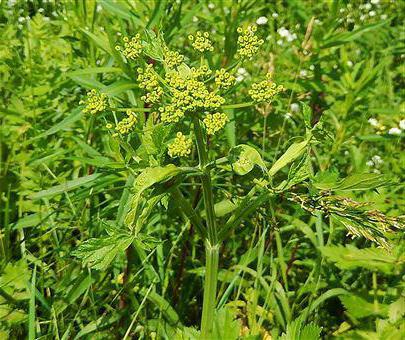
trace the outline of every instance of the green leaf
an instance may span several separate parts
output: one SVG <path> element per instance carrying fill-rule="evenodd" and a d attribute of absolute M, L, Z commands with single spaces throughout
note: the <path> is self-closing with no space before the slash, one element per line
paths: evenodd
<path fill-rule="evenodd" d="M 147 295 L 147 299 L 155 305 L 163 314 L 165 318 L 170 324 L 174 325 L 178 324 L 180 319 L 178 315 L 171 305 L 170 305 L 168 301 L 154 291 L 152 291 Z"/>
<path fill-rule="evenodd" d="M 321 339 L 320 338 L 320 334 L 322 330 L 323 329 L 314 323 L 312 323 L 305 325 L 300 334 L 300 339 L 313 340 Z"/>
<path fill-rule="evenodd" d="M 154 185 L 154 184 L 168 180 L 182 172 L 182 169 L 172 164 L 168 164 L 168 165 L 161 167 L 160 166 L 156 167 L 150 167 L 143 170 L 140 174 L 135 180 L 134 185 L 134 189 L 136 193 L 139 193 Z"/>
<path fill-rule="evenodd" d="M 111 49 L 110 46 L 108 38 L 106 35 L 100 36 L 101 35 L 97 35 L 87 30 L 80 28 L 80 30 L 88 36 L 95 44 L 106 52 L 110 55 L 112 55 L 113 54 Z"/>
<path fill-rule="evenodd" d="M 337 185 L 338 186 L 332 189 L 342 191 L 367 190 L 374 189 L 389 184 L 389 182 L 384 175 L 379 174 L 375 174 L 355 174 L 345 178 Z"/>
<path fill-rule="evenodd" d="M 154 31 L 150 30 L 145 30 L 146 40 L 144 43 L 144 48 L 143 50 L 146 55 L 155 60 L 163 62 L 164 61 L 163 54 L 164 56 L 163 50 L 165 43 L 160 34 L 157 35 Z M 186 64 L 183 63 L 181 66 Z M 179 70 L 180 71 L 181 67 Z"/>
<path fill-rule="evenodd" d="M 343 304 L 349 314 L 354 317 L 359 319 L 364 318 L 370 316 L 386 316 L 388 311 L 387 306 L 379 303 L 379 304 L 370 303 L 362 298 L 352 294 L 348 295 L 340 296 L 339 298 Z"/>
<path fill-rule="evenodd" d="M 35 136 L 34 138 L 30 139 L 30 143 L 34 140 L 54 134 L 60 131 L 71 127 L 74 123 L 82 118 L 83 114 L 80 108 L 73 110 L 68 116 L 61 121 L 55 124 L 50 128 L 46 131 L 42 133 Z"/>
<path fill-rule="evenodd" d="M 120 94 L 125 91 L 135 88 L 139 87 L 138 86 L 137 84 L 131 81 L 127 80 L 120 80 L 122 81 L 117 81 L 103 89 L 103 93 L 104 93 L 109 96 L 116 96 Z"/>
<path fill-rule="evenodd" d="M 98 174 L 94 174 L 77 178 L 67 182 L 63 184 L 57 185 L 51 188 L 32 194 L 30 198 L 34 200 L 43 198 L 47 198 L 55 196 L 74 189 L 81 186 L 86 185 L 93 182 L 97 179 L 103 175 L 99 173 Z"/>
<path fill-rule="evenodd" d="M 69 77 L 86 75 L 90 75 L 102 73 L 118 73 L 123 71 L 119 68 L 115 67 L 89 67 L 91 68 L 87 68 L 69 72 L 66 75 Z"/>
<path fill-rule="evenodd" d="M 143 134 L 141 135 L 142 143 L 137 153 L 139 153 L 141 158 L 147 158 L 147 156 L 157 155 L 161 155 L 166 150 L 167 146 L 165 142 L 171 130 L 171 126 L 168 126 L 162 123 L 153 125 L 152 119 L 148 119 L 147 123 L 143 130 Z M 141 156 L 144 154 L 148 155 L 144 157 Z"/>
<path fill-rule="evenodd" d="M 232 165 L 232 168 L 235 173 L 239 175 L 244 175 L 248 173 L 253 169 L 256 164 L 264 171 L 267 169 L 258 151 L 252 147 L 244 144 L 240 144 L 229 151 L 229 159 Z"/>
<path fill-rule="evenodd" d="M 304 318 L 305 317 L 301 316 L 290 322 L 287 326 L 286 332 L 281 335 L 280 340 L 316 340 L 320 339 L 320 333 L 322 328 L 318 326 L 314 323 L 310 323 L 304 326 Z"/>
<path fill-rule="evenodd" d="M 177 167 L 172 164 L 161 167 L 150 167 L 143 170 L 134 181 L 133 192 L 132 198 L 129 201 L 130 209 L 128 209 L 128 213 L 125 218 L 125 223 L 128 227 L 132 229 L 134 223 L 139 215 L 138 208 L 144 191 L 158 183 L 164 182 L 185 171 L 181 168 Z"/>
<path fill-rule="evenodd" d="M 334 171 L 320 171 L 314 177 L 312 185 L 316 188 L 320 189 L 321 190 L 329 190 L 334 187 L 335 187 L 338 180 L 339 176 L 338 172 Z"/>
<path fill-rule="evenodd" d="M 85 265 L 87 265 L 92 268 L 100 270 L 105 270 L 107 267 L 119 253 L 123 253 L 135 239 L 135 235 L 123 234 L 115 234 L 115 235 L 99 238 L 92 238 L 82 243 L 72 254 L 74 256 L 81 259 Z"/>
<path fill-rule="evenodd" d="M 16 290 L 28 289 L 29 280 L 31 275 L 27 264 L 25 260 L 23 259 L 13 263 L 11 262 L 7 263 L 1 276 L 0 277 L 0 288 L 10 287 Z"/>
<path fill-rule="evenodd" d="M 293 186 L 298 184 L 304 181 L 312 175 L 312 171 L 311 160 L 309 154 L 305 154 L 299 162 L 294 163 L 290 168 L 287 180 L 282 182 L 277 188 L 277 190 L 287 190 Z"/>
<path fill-rule="evenodd" d="M 324 256 L 329 260 L 335 263 L 340 269 L 352 269 L 358 267 L 360 267 L 371 270 L 378 270 L 388 274 L 392 274 L 395 267 L 405 262 L 405 257 L 398 259 L 393 255 L 381 248 L 373 248 L 359 249 L 351 245 L 347 245 L 346 247 L 340 246 L 327 246 L 319 248 Z"/>
<path fill-rule="evenodd" d="M 98 0 L 98 1 L 104 8 L 107 12 L 115 15 L 116 17 L 128 20 L 133 20 L 136 25 L 139 26 L 143 27 L 145 26 L 145 22 L 144 22 L 137 16 L 131 11 L 131 9 L 125 2 L 121 1 L 120 2 L 109 0 Z"/>
<path fill-rule="evenodd" d="M 214 321 L 213 336 L 214 339 L 221 339 L 234 340 L 238 339 L 241 326 L 240 322 L 236 318 L 235 312 L 229 308 L 225 307 L 217 311 L 215 317 Z"/>
<path fill-rule="evenodd" d="M 385 25 L 390 21 L 386 20 L 384 21 L 380 21 L 376 23 L 372 23 L 367 25 L 361 26 L 359 28 L 349 32 L 346 31 L 341 33 L 335 34 L 335 35 L 324 40 L 324 44 L 319 48 L 323 49 L 332 47 L 344 44 L 357 39 L 361 37 L 365 33 L 372 31 Z"/>
<path fill-rule="evenodd" d="M 309 144 L 310 138 L 307 138 L 307 139 L 301 142 L 292 144 L 287 150 L 273 165 L 269 171 L 269 176 L 274 176 L 279 170 L 299 157 L 303 154 Z"/>
<path fill-rule="evenodd" d="M 391 323 L 394 323 L 398 321 L 403 319 L 405 315 L 405 298 L 404 296 L 400 296 L 398 300 L 389 305 L 388 312 L 389 319 Z"/>
<path fill-rule="evenodd" d="M 379 187 L 385 186 L 390 184 L 390 182 L 384 175 L 380 174 L 370 173 L 354 174 L 345 178 L 341 180 L 338 180 L 338 174 L 335 172 L 321 172 L 316 175 L 314 179 L 313 186 L 321 190 L 349 191 L 359 191 L 366 190 L 375 189 Z"/>
<path fill-rule="evenodd" d="M 105 85 L 98 81 L 94 79 L 90 76 L 86 75 L 82 76 L 75 76 L 71 75 L 70 78 L 78 84 L 88 89 L 102 89 L 106 86 Z"/>

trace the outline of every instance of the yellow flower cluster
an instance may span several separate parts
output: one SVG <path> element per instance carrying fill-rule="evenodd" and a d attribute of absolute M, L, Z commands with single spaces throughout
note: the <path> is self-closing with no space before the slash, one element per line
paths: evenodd
<path fill-rule="evenodd" d="M 238 55 L 243 58 L 251 59 L 257 52 L 259 48 L 264 42 L 264 40 L 258 38 L 255 34 L 256 30 L 257 30 L 257 26 L 253 25 L 254 26 L 249 26 L 245 29 L 238 27 L 237 32 L 240 34 L 237 41 L 238 45 Z"/>
<path fill-rule="evenodd" d="M 227 89 L 233 85 L 234 85 L 236 79 L 233 75 L 228 72 L 223 68 L 220 68 L 222 69 L 216 71 L 215 76 L 215 82 L 218 87 L 218 88 Z"/>
<path fill-rule="evenodd" d="M 263 102 L 271 102 L 274 96 L 281 92 L 285 90 L 282 85 L 277 86 L 277 84 L 272 81 L 270 72 L 266 76 L 266 80 L 253 84 L 251 89 L 249 90 L 249 94 L 254 101 L 258 103 Z"/>
<path fill-rule="evenodd" d="M 164 49 L 164 58 L 166 63 L 169 68 L 174 68 L 180 65 L 184 60 L 184 56 L 179 53 L 175 51 L 170 51 L 166 46 Z"/>
<path fill-rule="evenodd" d="M 192 73 L 189 78 L 182 78 L 178 72 L 171 72 L 166 75 L 166 80 L 171 88 L 172 95 L 170 104 L 158 109 L 162 113 L 161 117 L 162 121 L 167 123 L 178 122 L 180 118 L 182 118 L 186 112 L 193 112 L 202 109 L 208 110 L 215 109 L 224 104 L 225 100 L 224 98 L 214 92 L 210 92 L 204 83 L 194 78 Z"/>
<path fill-rule="evenodd" d="M 207 131 L 207 134 L 212 135 L 213 135 L 218 131 L 222 129 L 229 120 L 226 114 L 217 112 L 218 113 L 210 114 L 206 115 L 203 121 Z"/>
<path fill-rule="evenodd" d="M 95 114 L 98 112 L 102 112 L 106 107 L 106 102 L 107 98 L 106 94 L 102 93 L 98 93 L 95 89 L 91 89 L 93 90 L 87 92 L 87 97 L 85 100 L 81 100 L 78 104 L 85 104 L 86 106 L 83 111 L 84 113 L 88 113 Z"/>
<path fill-rule="evenodd" d="M 177 132 L 176 137 L 173 142 L 168 147 L 168 153 L 170 157 L 174 157 L 178 156 L 181 157 L 189 155 L 191 152 L 192 140 L 183 135 L 181 132 Z"/>
<path fill-rule="evenodd" d="M 192 77 L 197 79 L 198 78 L 202 78 L 210 76 L 212 73 L 208 66 L 204 65 L 197 68 L 193 67 L 191 69 Z"/>
<path fill-rule="evenodd" d="M 147 91 L 146 95 L 142 96 L 141 99 L 148 103 L 155 103 L 159 100 L 163 93 L 163 89 L 159 85 L 158 77 L 154 71 L 152 64 L 148 64 L 144 71 L 141 67 L 137 70 L 139 74 L 137 79 L 140 83 L 139 82 L 139 87 L 144 89 Z"/>
<path fill-rule="evenodd" d="M 166 123 L 177 122 L 184 116 L 185 112 L 171 104 L 159 108 L 159 112 L 161 113 L 161 117 L 162 121 Z"/>
<path fill-rule="evenodd" d="M 213 51 L 214 49 L 211 41 L 209 38 L 209 34 L 208 32 L 204 32 L 198 31 L 195 36 L 191 35 L 189 35 L 189 39 L 192 43 L 193 48 L 201 52 L 209 51 Z"/>
<path fill-rule="evenodd" d="M 136 124 L 137 120 L 135 113 L 130 110 L 127 110 L 126 113 L 128 117 L 123 119 L 119 122 L 118 123 L 115 128 L 116 131 L 121 134 L 125 134 L 129 133 L 132 129 L 132 127 Z"/>
<path fill-rule="evenodd" d="M 131 59 L 133 60 L 139 57 L 142 51 L 142 43 L 140 38 L 140 34 L 136 34 L 135 36 L 130 39 L 127 36 L 122 39 L 124 43 L 124 49 L 118 45 L 114 48 L 118 51 L 122 52 L 122 53 L 127 59 Z"/>

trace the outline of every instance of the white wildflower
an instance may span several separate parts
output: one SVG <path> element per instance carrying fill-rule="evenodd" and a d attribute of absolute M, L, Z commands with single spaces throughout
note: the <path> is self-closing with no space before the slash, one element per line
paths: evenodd
<path fill-rule="evenodd" d="M 259 25 L 263 25 L 267 24 L 268 20 L 267 17 L 263 16 L 259 17 L 256 21 L 256 24 Z"/>
<path fill-rule="evenodd" d="M 274 12 L 273 14 L 272 12 L 272 16 L 274 19 L 278 18 L 278 13 Z"/>
<path fill-rule="evenodd" d="M 239 82 L 243 81 L 248 75 L 248 73 L 245 68 L 238 68 L 236 74 L 236 81 Z"/>
<path fill-rule="evenodd" d="M 375 127 L 379 126 L 379 123 L 377 119 L 375 118 L 371 118 L 369 119 L 368 120 L 368 121 L 371 126 Z"/>
<path fill-rule="evenodd" d="M 405 130 L 405 119 L 402 119 L 399 123 L 399 125 L 400 129 Z"/>
<path fill-rule="evenodd" d="M 388 134 L 393 135 L 400 135 L 401 133 L 401 129 L 396 127 L 392 127 L 394 128 L 389 129 Z"/>

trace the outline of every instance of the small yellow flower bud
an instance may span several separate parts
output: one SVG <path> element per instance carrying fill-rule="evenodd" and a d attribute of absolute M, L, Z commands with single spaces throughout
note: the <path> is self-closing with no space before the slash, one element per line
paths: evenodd
<path fill-rule="evenodd" d="M 184 58 L 184 56 L 179 53 L 175 51 L 171 51 L 166 47 L 165 46 L 164 53 L 164 58 L 166 63 L 169 68 L 173 68 L 178 66 L 183 62 Z"/>
<path fill-rule="evenodd" d="M 216 71 L 215 78 L 215 82 L 218 87 L 223 89 L 227 89 L 232 86 L 235 82 L 235 77 L 222 68 L 222 69 Z"/>
<path fill-rule="evenodd" d="M 155 103 L 159 100 L 163 93 L 163 89 L 159 86 L 158 75 L 154 72 L 152 64 L 148 64 L 145 69 L 139 68 L 137 70 L 139 74 L 137 79 L 140 83 L 139 82 L 139 87 L 144 89 L 149 92 L 144 96 L 143 95 L 141 99 L 148 103 Z"/>
<path fill-rule="evenodd" d="M 123 119 L 116 125 L 115 129 L 118 133 L 123 134 L 128 134 L 132 129 L 135 124 L 136 124 L 137 120 L 135 113 L 130 110 L 127 110 L 126 113 L 128 117 Z"/>
<path fill-rule="evenodd" d="M 219 112 L 212 114 L 207 114 L 203 121 L 207 131 L 207 134 L 212 135 L 216 134 L 215 133 L 223 128 L 229 120 L 229 119 L 225 113 L 217 113 Z"/>
<path fill-rule="evenodd" d="M 92 91 L 87 92 L 87 97 L 85 100 L 81 100 L 80 102 L 81 104 L 85 104 L 86 106 L 83 110 L 84 113 L 88 113 L 95 114 L 104 111 L 106 107 L 107 96 L 103 93 L 99 93 L 94 89 L 90 90 Z"/>
<path fill-rule="evenodd" d="M 173 142 L 173 143 L 170 144 L 168 148 L 168 152 L 169 156 L 173 158 L 177 156 L 181 157 L 188 156 L 191 152 L 192 140 L 183 135 L 181 132 L 177 132 L 176 137 Z"/>
<path fill-rule="evenodd" d="M 245 58 L 251 59 L 257 52 L 259 48 L 264 42 L 263 40 L 258 38 L 255 34 L 257 30 L 257 26 L 253 25 L 254 26 L 249 26 L 245 29 L 238 27 L 237 32 L 240 34 L 237 41 L 238 45 L 238 50 L 237 52 L 240 57 Z"/>
<path fill-rule="evenodd" d="M 285 90 L 282 85 L 277 86 L 277 84 L 272 81 L 270 72 L 266 76 L 266 80 L 256 83 L 254 83 L 249 91 L 249 94 L 253 100 L 257 103 L 266 102 L 270 103 L 274 97 L 279 93 Z"/>
<path fill-rule="evenodd" d="M 211 40 L 209 38 L 209 33 L 207 32 L 201 33 L 203 32 L 198 31 L 195 37 L 191 35 L 189 35 L 189 40 L 193 42 L 192 44 L 193 48 L 201 52 L 209 51 L 213 51 L 213 48 Z"/>
<path fill-rule="evenodd" d="M 119 45 L 115 47 L 117 51 L 121 51 L 125 58 L 133 60 L 137 59 L 140 55 L 142 51 L 142 44 L 139 33 L 135 35 L 135 36 L 130 39 L 127 37 L 123 37 L 122 39 L 124 43 L 124 46 L 123 50 Z"/>

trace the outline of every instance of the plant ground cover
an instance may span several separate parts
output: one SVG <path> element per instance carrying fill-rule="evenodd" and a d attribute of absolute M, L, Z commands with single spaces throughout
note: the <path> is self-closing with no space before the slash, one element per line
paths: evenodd
<path fill-rule="evenodd" d="M 24 1 L 0 0 L 0 339 L 303 339 L 400 339 L 405 337 L 404 256 L 404 138 L 405 134 L 404 79 L 404 1 L 286 1 L 220 0 L 214 1 L 128 0 Z"/>

